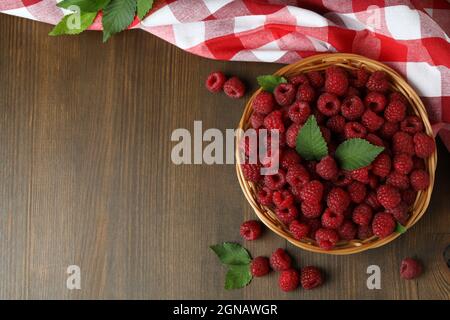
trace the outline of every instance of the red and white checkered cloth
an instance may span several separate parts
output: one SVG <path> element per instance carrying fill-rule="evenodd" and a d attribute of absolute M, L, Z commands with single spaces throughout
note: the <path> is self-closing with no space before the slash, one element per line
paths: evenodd
<path fill-rule="evenodd" d="M 426 104 L 431 121 L 450 151 L 450 47 L 448 34 L 450 30 L 450 4 L 445 0 L 352 0 L 307 0 L 303 1 L 283 0 L 256 1 L 252 0 L 171 0 L 157 2 L 156 6 L 142 22 L 136 21 L 132 27 L 145 30 L 191 53 L 214 59 L 290 63 L 318 52 L 352 52 L 386 63 L 405 76 L 409 83 L 413 85 Z M 0 11 L 6 13 L 54 24 L 60 20 L 66 11 L 56 7 L 56 0 L 0 0 Z M 99 16 L 90 29 L 102 29 Z"/>

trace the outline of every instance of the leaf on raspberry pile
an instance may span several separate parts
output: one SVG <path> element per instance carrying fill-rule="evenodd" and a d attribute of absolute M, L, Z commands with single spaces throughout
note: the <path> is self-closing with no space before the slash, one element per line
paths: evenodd
<path fill-rule="evenodd" d="M 231 265 L 226 275 L 225 284 L 225 289 L 229 290 L 232 289 L 238 289 L 244 287 L 250 283 L 252 279 L 252 275 L 250 269 L 250 264 L 245 265 Z"/>
<path fill-rule="evenodd" d="M 315 160 L 319 161 L 324 157 L 328 155 L 328 150 L 326 142 L 322 135 L 321 131 L 318 125 L 315 117 L 312 114 L 297 135 L 296 150 L 304 159 L 309 160 Z"/>
<path fill-rule="evenodd" d="M 359 138 L 354 138 L 345 141 L 338 146 L 335 153 L 335 156 L 338 160 L 342 169 L 347 170 L 353 170 L 368 166 L 384 149 L 384 147 L 376 146 L 371 144 L 366 140 Z"/>
<path fill-rule="evenodd" d="M 264 91 L 273 92 L 276 87 L 280 84 L 283 83 L 287 83 L 287 79 L 281 76 L 271 75 L 263 75 L 257 77 L 257 81 L 258 83 Z"/>
<path fill-rule="evenodd" d="M 402 234 L 406 232 L 407 230 L 408 229 L 401 224 L 397 222 L 397 223 L 396 227 L 395 232 Z"/>
<path fill-rule="evenodd" d="M 247 250 L 239 244 L 235 243 L 227 242 L 223 242 L 225 243 L 209 246 L 216 254 L 219 258 L 222 263 L 228 265 L 247 265 L 251 262 L 251 258 Z"/>

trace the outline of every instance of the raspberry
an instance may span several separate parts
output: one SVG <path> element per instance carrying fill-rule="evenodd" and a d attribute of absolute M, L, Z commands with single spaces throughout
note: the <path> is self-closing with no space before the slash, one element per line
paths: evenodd
<path fill-rule="evenodd" d="M 336 229 L 340 227 L 344 220 L 344 215 L 342 214 L 337 214 L 332 211 L 328 208 L 327 208 L 322 215 L 321 220 L 322 226 L 325 228 L 332 229 Z"/>
<path fill-rule="evenodd" d="M 366 136 L 366 140 L 370 142 L 372 144 L 377 146 L 381 146 L 384 147 L 384 143 L 382 139 L 378 136 L 372 133 L 370 133 Z"/>
<path fill-rule="evenodd" d="M 372 173 L 382 178 L 386 178 L 390 172 L 391 168 L 391 159 L 388 154 L 384 153 L 381 153 L 381 154 L 377 156 L 372 165 Z"/>
<path fill-rule="evenodd" d="M 379 134 L 384 138 L 388 139 L 392 137 L 395 133 L 399 131 L 399 123 L 385 122 L 384 123 L 380 129 Z"/>
<path fill-rule="evenodd" d="M 423 190 L 427 189 L 430 184 L 430 179 L 428 173 L 424 170 L 417 169 L 419 170 L 414 170 L 410 175 L 410 183 L 414 190 L 417 191 Z"/>
<path fill-rule="evenodd" d="M 357 235 L 358 239 L 363 240 L 367 239 L 373 236 L 373 232 L 371 226 L 358 226 Z"/>
<path fill-rule="evenodd" d="M 301 269 L 301 274 L 300 278 L 302 288 L 306 290 L 310 290 L 322 285 L 323 281 L 323 276 L 321 272 L 317 267 L 311 266 L 307 266 Z"/>
<path fill-rule="evenodd" d="M 207 78 L 205 84 L 206 87 L 210 92 L 215 93 L 220 92 L 223 88 L 225 81 L 226 83 L 226 78 L 224 74 L 219 71 L 215 71 L 217 72 L 212 72 Z"/>
<path fill-rule="evenodd" d="M 316 119 L 318 124 L 321 125 L 325 123 L 327 119 L 327 116 L 321 112 L 318 108 L 314 108 L 312 112 Z M 340 106 L 340 101 L 339 104 Z"/>
<path fill-rule="evenodd" d="M 417 192 L 413 190 L 409 189 L 402 191 L 402 200 L 409 206 L 413 205 L 415 201 L 417 196 Z"/>
<path fill-rule="evenodd" d="M 289 168 L 287 173 L 286 176 L 286 180 L 289 184 L 290 185 L 294 187 L 303 187 L 306 183 L 310 181 L 310 176 L 308 172 L 303 166 L 299 164 L 300 165 L 293 166 Z"/>
<path fill-rule="evenodd" d="M 380 212 L 375 215 L 372 222 L 372 230 L 374 235 L 380 238 L 384 238 L 388 236 L 394 232 L 396 225 L 396 223 L 394 219 L 391 214 L 384 212 Z"/>
<path fill-rule="evenodd" d="M 389 95 L 389 100 L 392 101 L 398 100 L 402 102 L 406 105 L 408 104 L 408 101 L 404 95 L 399 92 L 395 91 Z"/>
<path fill-rule="evenodd" d="M 351 71 L 351 73 L 353 77 L 351 80 L 352 85 L 358 88 L 361 88 L 365 86 L 369 78 L 370 74 L 366 69 L 362 68 L 358 68 Z"/>
<path fill-rule="evenodd" d="M 298 212 L 297 208 L 293 205 L 287 208 L 279 208 L 275 209 L 275 212 L 279 220 L 286 225 L 288 225 L 297 218 L 298 214 Z"/>
<path fill-rule="evenodd" d="M 262 232 L 262 228 L 261 223 L 255 220 L 250 220 L 245 222 L 240 226 L 240 234 L 244 239 L 249 241 L 258 239 L 261 236 Z"/>
<path fill-rule="evenodd" d="M 378 201 L 377 197 L 376 192 L 372 191 L 370 192 L 369 192 L 365 200 L 365 203 L 369 205 L 372 209 L 376 210 L 380 208 L 381 206 L 379 202 Z"/>
<path fill-rule="evenodd" d="M 339 240 L 339 236 L 337 232 L 335 230 L 331 229 L 330 229 L 321 228 L 317 230 L 315 234 L 315 238 L 319 247 L 325 250 L 329 250 L 333 248 Z"/>
<path fill-rule="evenodd" d="M 315 92 L 312 86 L 308 84 L 304 84 L 300 85 L 297 91 L 296 98 L 297 100 L 301 101 L 310 102 L 314 100 L 315 96 Z"/>
<path fill-rule="evenodd" d="M 387 209 L 386 212 L 392 215 L 396 221 L 405 226 L 409 218 L 408 206 L 405 202 L 401 202 L 398 206 L 392 209 Z"/>
<path fill-rule="evenodd" d="M 311 109 L 308 103 L 303 101 L 295 101 L 289 108 L 288 115 L 290 119 L 291 120 L 295 123 L 300 124 L 304 124 L 310 115 L 311 113 Z"/>
<path fill-rule="evenodd" d="M 358 122 L 347 122 L 345 125 L 344 129 L 344 133 L 345 139 L 358 138 L 364 138 L 367 134 L 367 130 L 363 125 Z"/>
<path fill-rule="evenodd" d="M 369 183 L 369 167 L 364 167 L 350 171 L 350 175 L 353 179 L 362 183 L 367 184 Z"/>
<path fill-rule="evenodd" d="M 292 269 L 288 269 L 281 272 L 278 280 L 279 286 L 283 291 L 287 292 L 295 290 L 299 285 L 300 283 L 300 276 L 298 272 L 296 270 Z"/>
<path fill-rule="evenodd" d="M 315 232 L 321 227 L 321 223 L 320 219 L 317 218 L 311 219 L 304 217 L 302 217 L 302 222 L 306 223 L 308 225 L 310 230 L 308 236 L 313 239 L 315 238 Z"/>
<path fill-rule="evenodd" d="M 327 144 L 329 144 L 331 141 L 331 131 L 327 128 L 321 125 L 320 128 L 321 133 L 323 137 Z"/>
<path fill-rule="evenodd" d="M 344 117 L 343 116 L 338 114 L 339 115 L 335 115 L 329 118 L 326 124 L 327 128 L 328 128 L 335 133 L 343 133 L 346 121 Z"/>
<path fill-rule="evenodd" d="M 374 132 L 381 128 L 381 127 L 384 123 L 384 119 L 376 114 L 375 112 L 371 110 L 366 110 L 362 116 L 362 121 L 361 119 L 362 124 L 366 127 L 369 132 Z"/>
<path fill-rule="evenodd" d="M 264 121 L 264 125 L 266 129 L 271 130 L 277 130 L 281 133 L 285 131 L 285 129 L 282 118 L 282 114 L 280 110 L 275 110 L 265 117 Z"/>
<path fill-rule="evenodd" d="M 295 239 L 300 240 L 304 238 L 308 235 L 310 231 L 310 227 L 308 224 L 297 221 L 299 220 L 294 220 L 289 226 L 289 230 L 292 235 Z"/>
<path fill-rule="evenodd" d="M 296 147 L 296 143 L 299 130 L 301 129 L 302 125 L 295 123 L 294 123 L 290 125 L 286 132 L 286 142 L 289 147 L 294 148 Z"/>
<path fill-rule="evenodd" d="M 373 174 L 370 173 L 369 176 L 369 182 L 368 184 L 371 189 L 377 189 L 377 188 L 379 185 L 379 180 L 378 180 L 379 178 Z"/>
<path fill-rule="evenodd" d="M 266 115 L 270 113 L 274 108 L 275 104 L 275 100 L 273 96 L 270 92 L 264 91 L 262 91 L 256 95 L 252 102 L 252 106 L 254 111 L 258 113 Z"/>
<path fill-rule="evenodd" d="M 291 266 L 291 258 L 285 250 L 281 248 L 277 248 L 272 254 L 270 258 L 270 264 L 273 270 L 278 271 L 288 270 Z"/>
<path fill-rule="evenodd" d="M 368 226 L 370 223 L 372 219 L 373 213 L 372 209 L 369 205 L 365 204 L 360 204 L 353 210 L 352 217 L 353 222 L 361 226 Z"/>
<path fill-rule="evenodd" d="M 398 100 L 394 100 L 389 103 L 386 108 L 384 112 L 384 116 L 387 121 L 397 123 L 395 122 L 400 122 L 405 118 L 406 112 L 406 105 L 402 102 Z"/>
<path fill-rule="evenodd" d="M 286 182 L 286 178 L 285 173 L 281 168 L 276 174 L 270 175 L 265 175 L 263 179 L 264 179 L 264 185 L 270 189 L 273 190 L 278 190 L 282 188 L 285 184 Z"/>
<path fill-rule="evenodd" d="M 294 203 L 294 197 L 290 191 L 286 190 L 281 190 L 283 191 L 275 191 L 273 194 L 273 202 L 278 208 L 282 209 L 287 208 L 293 205 Z"/>
<path fill-rule="evenodd" d="M 257 198 L 259 203 L 266 206 L 269 206 L 273 204 L 272 198 L 273 196 L 273 191 L 266 187 L 262 187 L 264 188 L 259 189 L 257 193 Z"/>
<path fill-rule="evenodd" d="M 394 168 L 397 172 L 401 174 L 406 175 L 413 169 L 413 161 L 411 156 L 410 155 L 401 153 L 394 156 L 393 164 Z"/>
<path fill-rule="evenodd" d="M 341 239 L 349 241 L 355 239 L 357 232 L 357 226 L 352 222 L 348 220 L 345 220 L 338 229 L 338 233 Z"/>
<path fill-rule="evenodd" d="M 366 84 L 366 87 L 371 91 L 384 92 L 388 90 L 389 88 L 389 83 L 387 78 L 387 74 L 383 71 L 374 71 L 370 76 Z"/>
<path fill-rule="evenodd" d="M 286 170 L 292 166 L 296 165 L 300 163 L 301 159 L 300 155 L 294 150 L 292 149 L 288 149 L 284 151 L 280 157 L 280 164 L 282 168 Z"/>
<path fill-rule="evenodd" d="M 335 186 L 342 187 L 348 186 L 352 181 L 352 179 L 349 173 L 343 170 L 340 170 L 338 173 L 337 177 L 331 182 L 333 182 Z"/>
<path fill-rule="evenodd" d="M 341 113 L 346 119 L 351 120 L 355 120 L 361 117 L 364 112 L 364 107 L 363 103 L 359 97 L 357 96 L 349 96 L 344 99 L 341 105 Z"/>
<path fill-rule="evenodd" d="M 400 202 L 401 200 L 401 196 L 398 190 L 390 185 L 381 185 L 377 190 L 377 199 L 378 201 L 384 208 L 389 209 L 395 208 Z"/>
<path fill-rule="evenodd" d="M 408 133 L 413 135 L 414 134 L 423 131 L 424 129 L 423 123 L 421 119 L 415 115 L 411 115 L 406 117 L 402 122 L 401 120 L 400 126 L 401 130 Z"/>
<path fill-rule="evenodd" d="M 328 192 L 327 201 L 327 205 L 329 209 L 335 213 L 339 214 L 343 214 L 346 210 L 348 207 L 350 203 L 350 197 L 348 193 L 343 189 L 338 187 L 333 187 L 329 193 Z"/>
<path fill-rule="evenodd" d="M 326 92 L 322 94 L 318 97 L 317 104 L 317 109 L 324 115 L 330 117 L 339 113 L 341 104 L 337 96 L 331 93 Z"/>
<path fill-rule="evenodd" d="M 246 90 L 245 86 L 241 80 L 236 77 L 232 77 L 226 81 L 223 86 L 223 91 L 224 89 L 225 94 L 231 98 L 236 98 L 234 99 L 240 98 L 244 96 Z"/>
<path fill-rule="evenodd" d="M 359 90 L 354 87 L 350 86 L 349 86 L 347 90 L 346 95 L 348 97 L 354 96 L 358 96 L 358 98 L 360 94 Z"/>
<path fill-rule="evenodd" d="M 418 260 L 411 258 L 406 258 L 402 260 L 400 268 L 400 274 L 401 278 L 408 280 L 414 279 L 418 277 L 422 274 L 423 269 L 422 265 Z"/>
<path fill-rule="evenodd" d="M 251 274 L 255 277 L 260 277 L 264 276 L 270 272 L 270 267 L 268 258 L 262 256 L 258 256 L 252 260 L 250 267 Z"/>
<path fill-rule="evenodd" d="M 433 138 L 422 132 L 419 132 L 414 135 L 413 139 L 414 143 L 415 151 L 416 156 L 420 158 L 427 158 L 432 155 L 435 150 L 435 143 Z"/>
<path fill-rule="evenodd" d="M 323 207 L 322 209 L 322 204 L 319 202 L 302 202 L 301 205 L 301 210 L 304 216 L 309 219 L 313 219 L 319 217 L 322 213 Z"/>
<path fill-rule="evenodd" d="M 400 131 L 396 133 L 395 133 L 392 138 L 392 147 L 394 154 L 403 153 L 405 153 L 409 155 L 414 155 L 415 151 L 413 139 L 410 135 L 404 132 Z"/>
<path fill-rule="evenodd" d="M 300 192 L 300 199 L 305 202 L 309 204 L 315 203 L 319 203 L 322 199 L 324 190 L 324 186 L 323 185 L 320 181 L 316 180 L 312 180 L 304 185 L 304 186 Z"/>
<path fill-rule="evenodd" d="M 387 100 L 383 93 L 377 92 L 369 92 L 366 96 L 364 100 L 366 107 L 374 112 L 378 113 L 384 110 L 387 102 Z"/>
<path fill-rule="evenodd" d="M 338 174 L 338 168 L 335 160 L 330 156 L 326 156 L 317 164 L 316 169 L 317 174 L 326 180 L 332 180 L 336 178 Z"/>
<path fill-rule="evenodd" d="M 319 88 L 323 87 L 325 80 L 321 72 L 317 71 L 309 71 L 311 72 L 307 72 L 306 74 L 307 78 L 308 76 L 309 82 L 314 88 Z"/>
<path fill-rule="evenodd" d="M 308 77 L 304 74 L 301 74 L 293 76 L 288 79 L 288 82 L 294 85 L 294 86 L 298 86 L 304 84 L 308 84 L 310 83 Z"/>
<path fill-rule="evenodd" d="M 332 66 L 327 68 L 325 72 L 325 91 L 331 93 L 338 95 L 343 95 L 346 93 L 348 86 L 348 78 L 345 70 L 338 67 Z"/>
<path fill-rule="evenodd" d="M 402 190 L 408 189 L 410 185 L 408 176 L 405 175 L 395 171 L 391 173 L 390 173 L 386 181 L 387 184 Z"/>
<path fill-rule="evenodd" d="M 263 126 L 264 125 L 264 121 L 265 115 L 255 112 L 254 111 L 250 117 L 250 123 L 252 127 L 252 128 L 257 129 Z"/>
<path fill-rule="evenodd" d="M 296 93 L 296 90 L 294 85 L 289 83 L 280 83 L 274 90 L 274 96 L 276 101 L 279 105 L 284 106 L 289 105 L 294 101 Z"/>
<path fill-rule="evenodd" d="M 367 189 L 366 191 L 366 186 L 362 183 L 358 181 L 352 181 L 347 187 L 348 194 L 350 195 L 351 201 L 355 202 L 356 203 L 361 203 L 365 200 Z"/>
<path fill-rule="evenodd" d="M 243 173 L 244 178 L 248 181 L 255 182 L 259 182 L 257 181 L 261 180 L 261 175 L 260 171 L 261 167 L 259 164 L 255 164 L 245 163 L 240 165 Z"/>

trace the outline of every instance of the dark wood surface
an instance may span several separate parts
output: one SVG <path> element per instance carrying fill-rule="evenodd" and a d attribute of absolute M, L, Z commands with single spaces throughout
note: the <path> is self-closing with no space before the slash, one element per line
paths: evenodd
<path fill-rule="evenodd" d="M 287 247 L 300 265 L 315 264 L 327 271 L 327 283 L 315 291 L 298 290 L 288 294 L 279 291 L 275 274 L 254 280 L 246 289 L 231 291 L 223 290 L 225 270 L 207 246 L 223 241 L 241 241 L 237 230 L 241 222 L 254 216 L 239 187 L 233 165 L 174 165 L 171 161 L 171 132 L 177 128 L 193 129 L 193 120 L 203 120 L 203 128 L 236 128 L 246 99 L 235 101 L 207 93 L 202 84 L 210 70 L 219 69 L 246 79 L 251 90 L 255 88 L 255 76 L 275 71 L 280 66 L 273 64 L 211 61 L 187 53 L 149 34 L 136 30 L 113 37 L 107 44 L 102 44 L 100 33 L 91 32 L 75 37 L 49 38 L 50 25 L 0 14 L 0 169 L 0 298 L 113 299 L 173 298 L 331 299 L 353 298 L 376 299 L 450 299 L 450 273 L 443 260 L 442 251 L 450 242 L 450 219 L 449 198 L 450 180 L 449 155 L 440 143 L 436 186 L 428 212 L 417 225 L 394 242 L 382 248 L 351 256 L 333 256 L 313 254 L 294 248 L 271 232 L 266 232 L 261 240 L 245 244 L 253 255 L 267 255 L 277 247 Z M 427 269 L 419 281 L 401 281 L 398 272 L 400 260 L 406 256 L 419 256 Z M 366 286 L 366 268 L 374 263 L 382 269 L 382 290 L 368 290 Z M 81 267 L 81 290 L 67 290 L 66 285 L 66 268 L 73 263 Z"/>

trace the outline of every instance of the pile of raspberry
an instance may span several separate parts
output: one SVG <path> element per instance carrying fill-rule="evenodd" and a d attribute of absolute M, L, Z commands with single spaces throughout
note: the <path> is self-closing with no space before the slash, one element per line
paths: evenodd
<path fill-rule="evenodd" d="M 340 240 L 349 241 L 355 239 L 363 240 L 375 236 L 379 238 L 387 237 L 395 231 L 397 223 L 406 224 L 410 215 L 410 210 L 419 191 L 427 189 L 430 183 L 424 160 L 432 155 L 435 150 L 435 140 L 425 133 L 423 121 L 414 114 L 406 99 L 401 93 L 391 90 L 388 75 L 382 71 L 370 72 L 363 68 L 348 71 L 333 65 L 324 71 L 313 71 L 291 77 L 276 87 L 273 92 L 261 91 L 252 102 L 253 112 L 250 118 L 251 126 L 255 129 L 278 129 L 280 134 L 280 169 L 276 174 L 262 176 L 260 170 L 263 164 L 241 164 L 244 177 L 258 186 L 257 201 L 273 210 L 281 222 L 288 226 L 293 237 L 299 240 L 307 238 L 314 239 L 321 248 L 331 250 Z M 373 144 L 385 148 L 369 166 L 350 171 L 342 170 L 334 157 L 335 148 L 344 141 L 352 138 L 362 138 Z M 314 115 L 328 147 L 329 155 L 318 161 L 306 161 L 295 151 L 297 134 L 310 115 Z M 254 151 L 246 139 L 242 145 L 247 156 Z M 270 157 L 270 139 L 267 139 L 267 148 Z"/>

